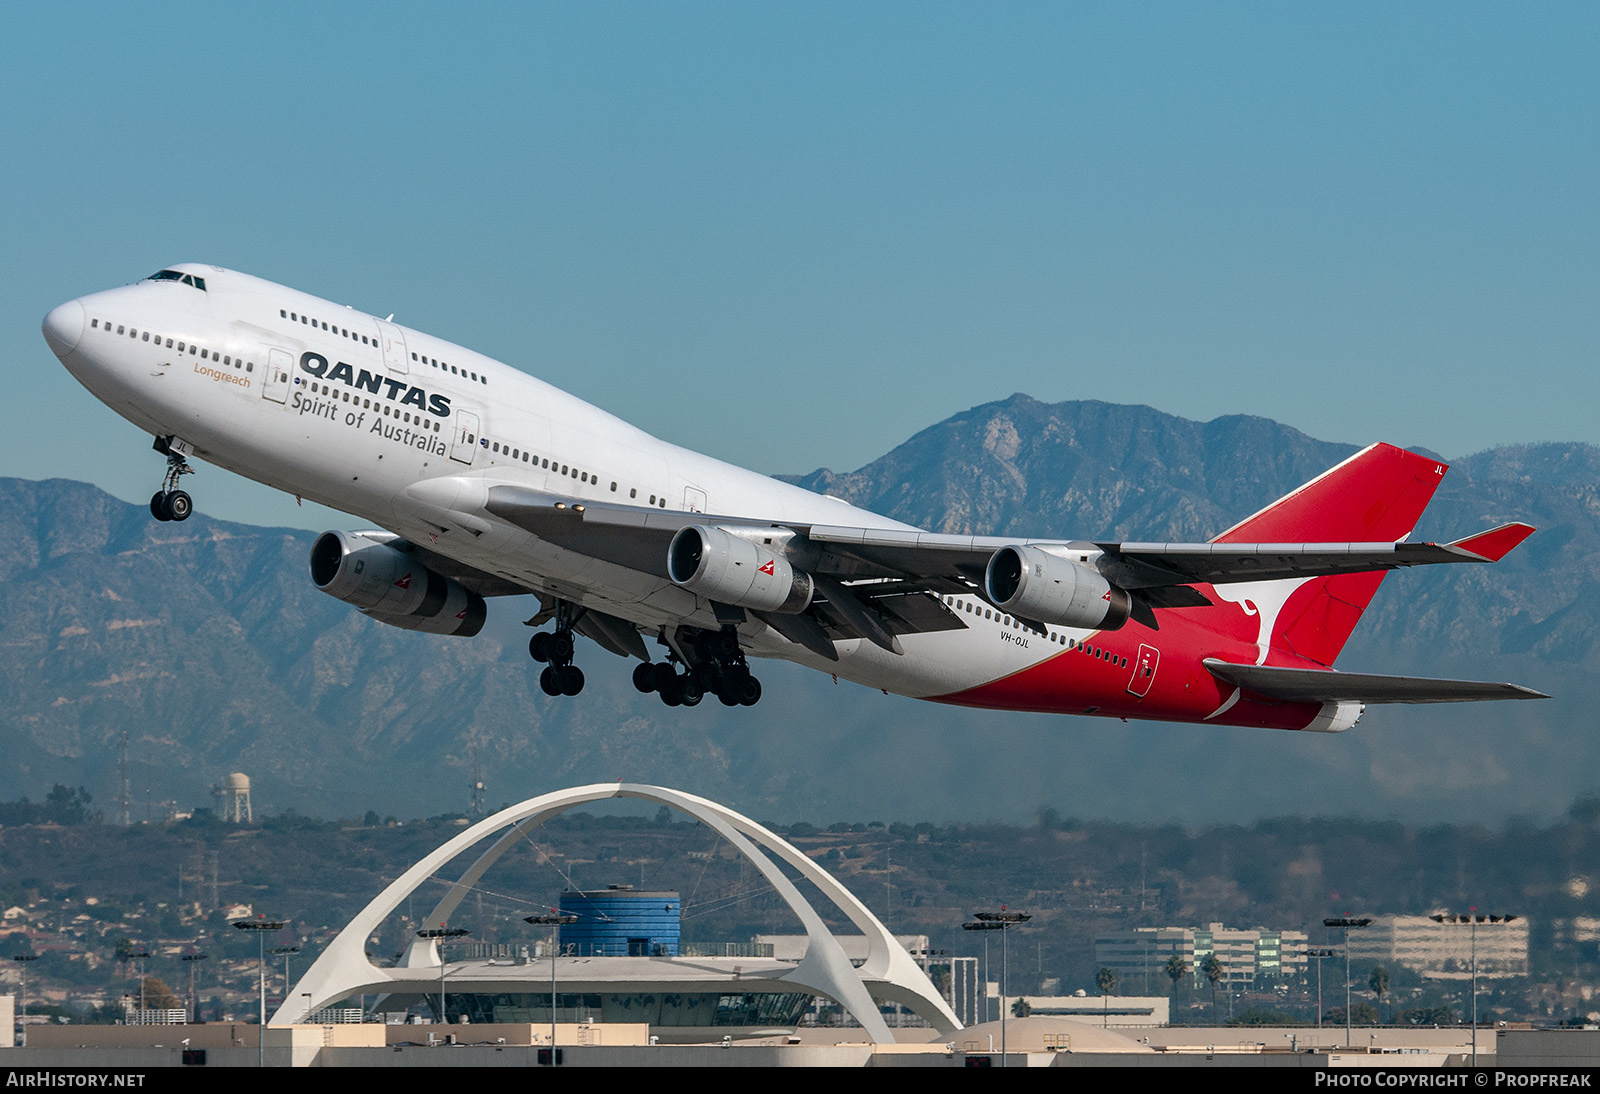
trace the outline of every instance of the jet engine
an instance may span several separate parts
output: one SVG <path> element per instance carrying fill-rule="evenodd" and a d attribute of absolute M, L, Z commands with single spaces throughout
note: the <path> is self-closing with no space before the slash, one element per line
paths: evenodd
<path fill-rule="evenodd" d="M 311 578 L 318 589 L 357 608 L 377 620 L 401 628 L 435 634 L 470 637 L 480 632 L 487 616 L 484 599 L 453 580 L 436 573 L 407 554 L 368 533 L 327 531 L 317 538 L 310 556 Z"/>
<path fill-rule="evenodd" d="M 985 591 L 991 602 L 1001 609 L 1026 620 L 1091 629 L 1116 630 L 1129 619 L 1133 603 L 1127 591 L 1109 583 L 1098 571 L 1030 546 L 1007 546 L 995 552 L 985 570 Z"/>
<path fill-rule="evenodd" d="M 810 575 L 794 569 L 784 557 L 717 527 L 689 526 L 678 530 L 668 547 L 667 570 L 671 581 L 688 591 L 713 600 L 758 611 L 792 614 L 803 612 L 810 604 L 815 590 Z"/>

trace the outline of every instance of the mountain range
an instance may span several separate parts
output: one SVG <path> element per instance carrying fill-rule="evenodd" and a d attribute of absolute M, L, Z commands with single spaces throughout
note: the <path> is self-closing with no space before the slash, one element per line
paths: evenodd
<path fill-rule="evenodd" d="M 1330 736 L 961 710 L 892 697 L 785 664 L 757 665 L 767 695 L 757 708 L 668 708 L 633 691 L 624 662 L 585 642 L 579 652 L 590 684 L 577 700 L 544 697 L 525 649 L 531 598 L 492 600 L 490 626 L 474 640 L 429 637 L 386 627 L 315 591 L 307 577 L 311 533 L 195 518 L 171 525 L 82 482 L 0 479 L 0 511 L 12 532 L 0 542 L 0 798 L 41 797 L 53 783 L 87 786 L 106 810 L 116 794 L 119 740 L 126 731 L 133 799 L 197 806 L 230 770 L 252 776 L 256 809 L 354 817 L 370 809 L 404 818 L 465 809 L 472 773 L 480 771 L 492 805 L 575 783 L 627 779 L 680 787 L 774 820 L 1024 820 L 1047 808 L 1065 815 L 1207 824 L 1282 814 L 1394 817 L 1414 823 L 1553 817 L 1599 784 L 1592 730 L 1600 693 L 1600 449 L 1578 443 L 1495 448 L 1455 460 L 1415 538 L 1447 540 L 1512 519 L 1541 531 L 1499 565 L 1448 567 L 1390 575 L 1339 664 L 1343 669 L 1518 681 L 1554 696 L 1542 702 L 1371 708 L 1352 732 Z M 1265 419 L 1237 416 L 1196 423 L 1145 407 L 1086 402 L 1047 404 L 1019 395 L 950 417 L 854 472 L 781 477 L 938 532 L 1197 541 L 1219 532 L 1355 451 Z"/>

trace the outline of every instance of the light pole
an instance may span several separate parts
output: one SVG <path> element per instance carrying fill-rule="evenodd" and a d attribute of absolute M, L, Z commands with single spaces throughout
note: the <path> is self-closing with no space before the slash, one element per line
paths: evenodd
<path fill-rule="evenodd" d="M 1002 970 L 1001 993 L 1002 1045 L 1002 1067 L 1007 1066 L 1007 1003 L 1009 999 L 1007 983 L 1008 961 L 1008 950 L 1007 935 L 1009 930 L 1031 919 L 1031 914 L 1006 911 L 1002 905 L 1002 911 L 974 913 L 973 921 L 962 924 L 964 930 L 975 931 L 999 930 L 1002 934 Z"/>
<path fill-rule="evenodd" d="M 1471 908 L 1468 915 L 1456 915 L 1436 914 L 1430 917 L 1437 923 L 1468 924 L 1470 933 L 1472 1016 L 1472 1066 L 1476 1066 L 1476 1054 L 1478 1021 L 1477 1004 L 1476 930 L 1478 923 L 1502 924 L 1511 922 L 1520 917 L 1516 915 L 1489 915 L 1477 913 L 1476 908 Z"/>
<path fill-rule="evenodd" d="M 37 954 L 17 954 L 12 957 L 13 961 L 18 962 L 21 975 L 20 996 L 21 1013 L 19 1018 L 21 1034 L 21 1047 L 26 1048 L 27 1044 L 26 1017 L 26 977 L 27 963 L 39 959 Z"/>
<path fill-rule="evenodd" d="M 282 956 L 284 964 L 284 998 L 287 999 L 290 988 L 290 978 L 289 957 L 302 951 L 299 945 L 289 946 L 275 947 L 272 953 L 276 956 Z"/>
<path fill-rule="evenodd" d="M 1320 948 L 1303 951 L 1303 956 L 1310 960 L 1315 960 L 1317 964 L 1317 1030 L 1322 1030 L 1322 998 L 1322 978 L 1321 965 L 1324 959 L 1337 955 L 1337 951 L 1327 948 Z"/>
<path fill-rule="evenodd" d="M 1346 1037 L 1346 1048 L 1350 1048 L 1352 1039 L 1351 1026 L 1351 1013 L 1349 932 L 1351 928 L 1364 928 L 1372 922 L 1371 918 L 1340 917 L 1324 919 L 1324 926 L 1330 928 L 1341 928 L 1343 932 L 1346 973 L 1345 991 Z"/>
<path fill-rule="evenodd" d="M 449 1024 L 445 1007 L 445 984 L 446 968 L 443 949 L 443 942 L 468 935 L 471 932 L 463 928 L 448 928 L 443 924 L 437 929 L 423 929 L 416 932 L 419 937 L 434 940 L 440 963 L 440 1002 L 438 1018 L 440 1024 Z"/>
<path fill-rule="evenodd" d="M 196 963 L 207 959 L 207 955 L 203 953 L 191 953 L 182 955 L 181 960 L 188 966 L 190 1020 L 198 1023 L 198 1011 L 195 982 Z"/>
<path fill-rule="evenodd" d="M 559 930 L 552 932 L 551 955 L 551 1043 L 550 1056 L 551 1066 L 555 1066 L 556 1058 L 557 985 L 556 962 L 560 925 L 575 923 L 579 917 L 575 914 L 558 912 L 552 909 L 548 914 L 524 916 L 525 922 L 536 925 L 555 925 Z"/>
<path fill-rule="evenodd" d="M 265 955 L 264 942 L 266 933 L 282 930 L 286 924 L 282 921 L 270 921 L 259 915 L 256 919 L 235 921 L 232 925 L 237 929 L 257 932 L 258 941 L 258 974 L 259 996 L 258 1053 L 258 1067 L 264 1067 L 265 1013 Z"/>
<path fill-rule="evenodd" d="M 139 987 L 139 1023 L 143 1024 L 148 1020 L 145 1011 L 145 981 L 148 970 L 147 962 L 151 955 L 148 949 L 142 946 L 131 954 Z"/>

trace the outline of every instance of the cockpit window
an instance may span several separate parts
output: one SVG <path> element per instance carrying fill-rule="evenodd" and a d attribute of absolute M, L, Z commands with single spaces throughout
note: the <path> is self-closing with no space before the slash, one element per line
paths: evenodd
<path fill-rule="evenodd" d="M 161 270 L 146 279 L 153 281 L 177 281 L 197 288 L 206 292 L 206 286 L 203 278 L 173 270 Z"/>

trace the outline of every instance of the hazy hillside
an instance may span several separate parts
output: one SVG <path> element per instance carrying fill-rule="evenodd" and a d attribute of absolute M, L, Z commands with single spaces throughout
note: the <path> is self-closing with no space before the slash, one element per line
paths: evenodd
<path fill-rule="evenodd" d="M 1509 518 L 1531 521 L 1542 532 L 1502 564 L 1391 576 L 1341 666 L 1516 680 L 1555 694 L 1547 703 L 1372 709 L 1353 732 L 1335 737 L 968 712 L 894 698 L 784 665 L 761 668 L 768 696 L 758 708 L 670 710 L 632 691 L 623 662 L 585 642 L 580 656 L 591 683 L 579 700 L 551 701 L 538 690 L 524 647 L 530 600 L 492 602 L 490 628 L 475 640 L 430 638 L 383 627 L 313 590 L 305 572 L 311 535 L 208 520 L 165 525 L 83 483 L 0 480 L 0 508 L 13 532 L 0 546 L 6 574 L 0 607 L 0 797 L 41 796 L 52 782 L 87 785 L 103 803 L 113 794 L 117 736 L 129 732 L 135 798 L 202 804 L 208 786 L 235 767 L 256 779 L 258 808 L 423 815 L 464 806 L 470 742 L 478 741 L 492 804 L 571 783 L 629 778 L 680 786 L 773 818 L 876 817 L 887 820 L 1025 818 L 1047 805 L 1069 815 L 1217 821 L 1291 812 L 1459 819 L 1554 815 L 1597 781 L 1592 732 L 1600 598 L 1600 450 L 1579 444 L 1497 449 L 1455 461 L 1418 537 L 1447 539 Z M 818 471 L 794 481 L 938 530 L 1148 538 L 1205 538 L 1243 517 L 1354 451 L 1263 419 L 1232 417 L 1198 424 L 1143 408 L 1093 403 L 1044 404 L 1017 396 L 952 417 L 851 474 Z"/>

